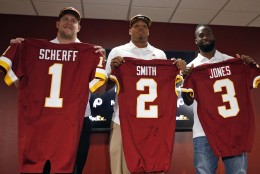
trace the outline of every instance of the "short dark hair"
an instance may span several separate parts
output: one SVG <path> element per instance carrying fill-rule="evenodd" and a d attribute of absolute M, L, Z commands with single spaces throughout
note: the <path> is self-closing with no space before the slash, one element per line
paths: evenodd
<path fill-rule="evenodd" d="M 195 31 L 195 35 L 196 37 L 196 33 L 198 29 L 198 28 L 202 27 L 206 27 L 210 29 L 211 30 L 212 30 L 210 26 L 207 24 L 198 24 L 196 27 Z"/>

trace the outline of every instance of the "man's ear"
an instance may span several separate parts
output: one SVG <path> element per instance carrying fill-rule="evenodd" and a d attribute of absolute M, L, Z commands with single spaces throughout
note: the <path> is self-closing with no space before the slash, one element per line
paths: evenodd
<path fill-rule="evenodd" d="M 81 27 L 80 23 L 78 27 L 78 33 L 80 31 Z"/>
<path fill-rule="evenodd" d="M 132 35 L 132 31 L 130 27 L 129 31 L 129 35 Z"/>
<path fill-rule="evenodd" d="M 198 42 L 197 39 L 195 39 L 195 43 L 197 46 Z"/>
<path fill-rule="evenodd" d="M 59 22 L 60 21 L 56 21 L 56 28 L 58 28 Z"/>

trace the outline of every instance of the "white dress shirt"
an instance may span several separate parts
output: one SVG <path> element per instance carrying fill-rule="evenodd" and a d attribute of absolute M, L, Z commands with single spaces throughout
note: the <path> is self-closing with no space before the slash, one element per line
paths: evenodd
<path fill-rule="evenodd" d="M 86 108 L 85 115 L 83 116 L 87 117 L 91 115 L 91 111 L 89 101 L 91 94 L 89 91 L 89 96 L 88 103 Z M 60 43 L 57 38 L 56 36 L 56 38 L 50 41 L 50 42 L 60 44 Z M 81 43 L 79 39 L 77 38 L 75 41 L 75 43 Z"/>
<path fill-rule="evenodd" d="M 186 66 L 189 67 L 190 67 L 193 63 L 194 67 L 198 66 L 202 64 L 209 63 L 215 63 L 224 61 L 228 59 L 232 58 L 232 57 L 225 54 L 223 54 L 216 50 L 215 55 L 210 59 L 207 58 L 203 56 L 199 53 L 197 57 L 191 62 Z M 197 102 L 198 101 L 194 100 L 193 107 L 194 118 L 193 133 L 193 138 L 199 137 L 202 136 L 206 136 L 204 131 L 199 120 L 197 110 Z"/>
<path fill-rule="evenodd" d="M 147 47 L 143 48 L 139 48 L 134 45 L 132 41 L 130 41 L 130 42 L 124 45 L 119 46 L 112 49 L 108 56 L 107 62 L 106 65 L 106 70 L 109 75 L 111 73 L 111 69 L 110 64 L 112 59 L 118 56 L 123 57 L 130 57 L 134 58 L 147 60 L 156 59 L 167 59 L 166 55 L 163 51 L 152 46 L 148 43 Z M 119 115 L 119 109 L 117 96 L 116 95 L 114 107 L 114 111 L 112 119 L 115 123 L 120 124 Z"/>

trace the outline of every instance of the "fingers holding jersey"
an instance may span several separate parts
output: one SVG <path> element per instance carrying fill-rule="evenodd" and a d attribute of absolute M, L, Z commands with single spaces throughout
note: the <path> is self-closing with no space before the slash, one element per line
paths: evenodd
<path fill-rule="evenodd" d="M 111 69 L 115 69 L 113 68 L 118 67 L 126 61 L 123 59 L 123 57 L 118 56 L 116 57 L 111 60 L 111 65 L 110 63 Z"/>
<path fill-rule="evenodd" d="M 241 59 L 243 59 L 241 60 L 245 63 L 243 64 L 252 64 L 250 63 L 255 64 L 256 63 L 253 58 L 252 58 L 249 56 L 245 55 L 241 55 L 241 56 L 238 54 L 236 54 L 237 57 Z"/>
<path fill-rule="evenodd" d="M 25 38 L 17 37 L 19 38 L 12 39 L 10 40 L 10 44 L 15 43 L 20 43 L 25 40 L 23 39 Z"/>
<path fill-rule="evenodd" d="M 176 60 L 172 63 L 174 64 L 178 67 L 177 68 L 183 72 L 185 71 L 186 67 L 186 61 L 180 58 L 177 59 L 173 58 L 170 60 Z"/>
<path fill-rule="evenodd" d="M 95 53 L 101 53 L 106 59 L 106 52 L 104 48 L 100 46 L 96 45 L 94 46 L 95 50 L 96 48 Z"/>

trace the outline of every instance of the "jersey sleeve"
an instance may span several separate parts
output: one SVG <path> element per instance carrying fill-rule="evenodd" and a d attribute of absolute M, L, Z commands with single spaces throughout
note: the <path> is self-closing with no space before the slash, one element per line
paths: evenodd
<path fill-rule="evenodd" d="M 178 74 L 177 73 L 175 80 L 175 92 L 177 96 L 179 95 L 178 88 L 177 87 L 180 82 L 181 84 L 183 80 L 183 76 Z"/>
<path fill-rule="evenodd" d="M 190 97 L 194 98 L 194 89 L 193 91 L 194 86 L 193 85 L 191 76 L 187 76 L 184 80 L 184 81 L 181 88 L 181 92 L 186 93 L 190 93 Z"/>
<path fill-rule="evenodd" d="M 18 59 L 19 54 L 18 54 L 21 50 L 21 44 L 11 44 L 7 49 L 2 55 L 0 58 L 0 68 L 1 70 L 4 74 L 4 79 L 5 83 L 9 86 L 18 80 L 20 75 L 21 75 L 19 65 L 19 57 Z"/>
<path fill-rule="evenodd" d="M 105 82 L 107 78 L 107 74 L 105 69 L 105 65 L 104 61 L 105 59 L 101 54 L 97 56 L 98 62 L 98 63 L 95 69 L 95 74 L 94 79 L 90 81 L 89 86 L 89 88 L 91 92 L 95 92 L 97 89 L 103 85 L 104 85 Z"/>
<path fill-rule="evenodd" d="M 260 79 L 260 69 L 258 64 L 254 64 L 250 66 L 253 68 L 250 68 L 250 75 L 249 79 L 250 79 L 251 88 L 255 88 L 259 87 Z"/>

